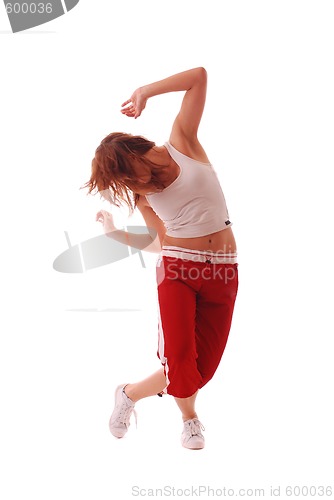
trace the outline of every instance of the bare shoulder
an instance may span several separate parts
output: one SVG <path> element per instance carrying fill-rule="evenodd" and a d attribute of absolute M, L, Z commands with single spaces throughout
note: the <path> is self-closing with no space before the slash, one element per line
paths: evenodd
<path fill-rule="evenodd" d="M 171 135 L 169 141 L 172 146 L 180 152 L 189 157 L 195 160 L 206 163 L 210 163 L 209 159 L 203 147 L 197 139 L 192 140 L 191 142 L 185 139 L 186 138 L 179 137 L 175 135 Z"/>
<path fill-rule="evenodd" d="M 140 210 L 146 207 L 151 207 L 148 201 L 147 200 L 146 196 L 142 195 L 140 195 L 137 204 L 138 209 Z"/>

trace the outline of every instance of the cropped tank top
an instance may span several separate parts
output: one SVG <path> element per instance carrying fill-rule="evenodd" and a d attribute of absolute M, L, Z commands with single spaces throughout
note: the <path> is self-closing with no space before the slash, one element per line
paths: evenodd
<path fill-rule="evenodd" d="M 190 238 L 204 236 L 225 229 L 231 225 L 224 195 L 216 173 L 211 163 L 205 163 L 192 159 L 177 150 L 167 141 L 164 145 L 173 159 L 178 164 L 180 171 L 178 177 L 168 186 L 160 192 L 147 194 L 146 198 L 153 210 L 164 223 L 166 228 L 166 235 L 179 238 Z"/>

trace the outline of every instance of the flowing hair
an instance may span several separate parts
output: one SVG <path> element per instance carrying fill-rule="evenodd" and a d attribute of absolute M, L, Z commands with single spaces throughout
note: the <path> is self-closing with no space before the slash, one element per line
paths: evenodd
<path fill-rule="evenodd" d="M 96 194 L 98 191 L 102 197 L 118 207 L 125 203 L 129 208 L 130 212 L 133 212 L 139 200 L 139 195 L 135 190 L 144 186 L 154 192 L 161 191 L 165 187 L 161 179 L 163 176 L 164 170 L 163 165 L 156 165 L 143 156 L 156 145 L 155 143 L 141 136 L 118 132 L 114 132 L 105 137 L 97 148 L 92 162 L 91 175 L 90 180 L 81 188 L 88 188 L 88 194 Z M 140 165 L 140 173 L 133 167 L 135 161 Z M 142 178 L 144 176 L 149 177 L 149 181 L 145 182 Z"/>

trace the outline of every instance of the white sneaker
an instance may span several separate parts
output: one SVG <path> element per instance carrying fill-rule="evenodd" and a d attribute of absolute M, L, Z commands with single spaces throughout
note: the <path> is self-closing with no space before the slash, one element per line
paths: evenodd
<path fill-rule="evenodd" d="M 136 413 L 134 409 L 135 404 L 131 400 L 124 392 L 126 385 L 122 384 L 117 387 L 115 393 L 115 407 L 109 421 L 109 427 L 110 431 L 115 437 L 120 438 L 124 437 L 130 425 L 130 418 L 132 413 L 134 413 L 136 422 L 137 422 Z"/>
<path fill-rule="evenodd" d="M 200 431 L 205 430 L 204 426 L 201 423 L 197 418 L 193 418 L 184 422 L 184 429 L 181 436 L 181 442 L 182 446 L 186 448 L 195 450 L 204 448 L 205 442 L 204 437 Z"/>

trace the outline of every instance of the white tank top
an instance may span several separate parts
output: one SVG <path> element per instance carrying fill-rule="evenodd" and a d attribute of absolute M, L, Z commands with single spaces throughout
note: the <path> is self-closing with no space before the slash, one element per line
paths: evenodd
<path fill-rule="evenodd" d="M 193 159 L 179 152 L 167 141 L 165 145 L 170 155 L 180 168 L 180 172 L 177 178 L 168 186 L 160 192 L 146 195 L 147 200 L 160 219 L 164 222 L 166 229 L 166 235 L 179 238 L 190 238 L 204 236 L 227 228 L 233 225 L 230 221 L 224 195 L 215 171 L 210 163 L 204 163 Z"/>

